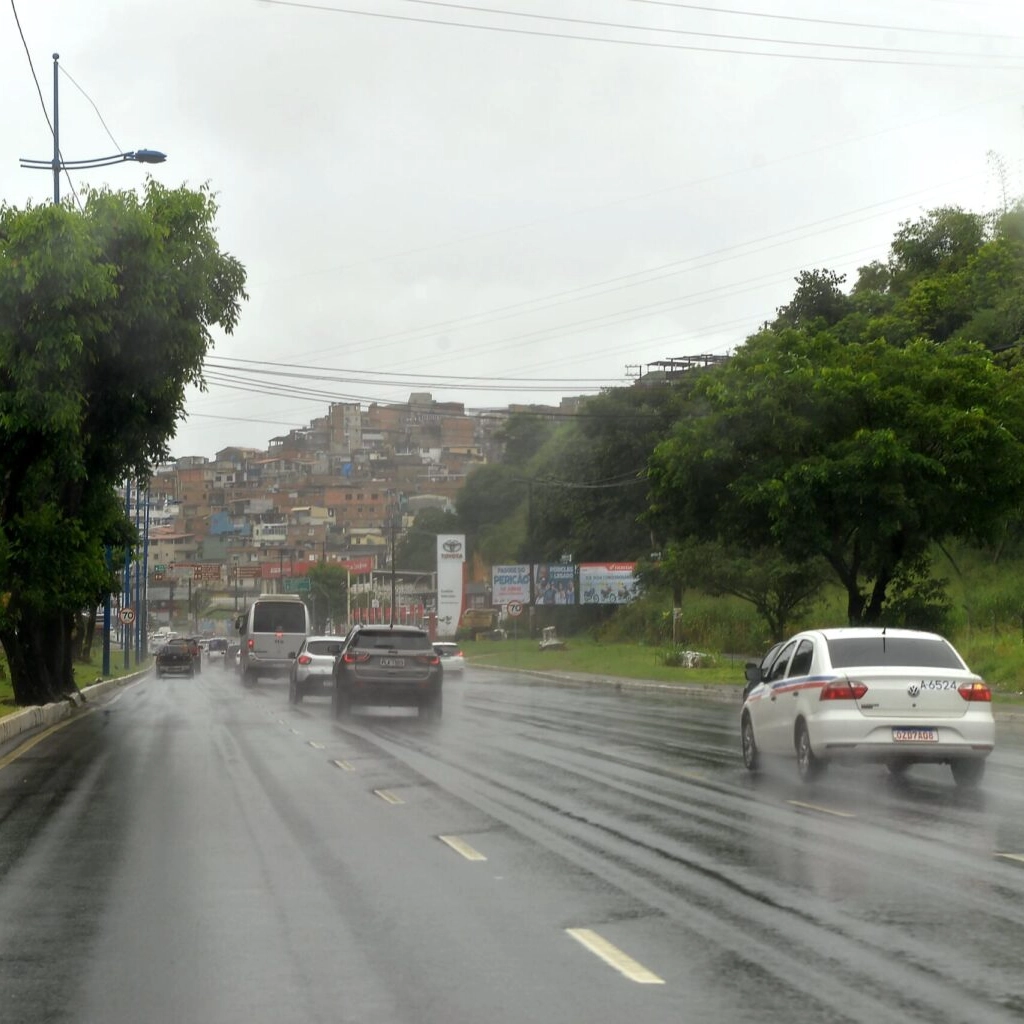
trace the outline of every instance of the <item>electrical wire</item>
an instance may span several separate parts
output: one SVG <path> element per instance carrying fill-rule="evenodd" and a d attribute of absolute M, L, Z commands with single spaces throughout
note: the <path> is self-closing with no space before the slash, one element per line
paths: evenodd
<path fill-rule="evenodd" d="M 904 26 L 839 20 L 715 7 L 697 4 L 678 2 L 674 0 L 626 0 L 626 2 L 664 8 L 690 10 L 702 12 L 810 24 L 847 28 L 857 28 L 877 31 L 910 33 L 953 36 L 958 38 L 1005 39 L 1017 40 L 1024 39 L 1022 36 L 938 28 L 922 26 Z"/>
<path fill-rule="evenodd" d="M 657 33 L 680 36 L 775 45 L 823 48 L 888 53 L 903 53 L 922 56 L 949 56 L 975 59 L 983 56 L 990 60 L 992 55 L 983 55 L 976 52 L 924 50 L 912 48 L 825 42 L 813 40 L 797 40 L 662 27 L 647 26 L 515 11 L 457 3 L 446 0 L 401 0 L 401 2 L 431 7 L 478 13 L 621 30 Z M 995 55 L 1004 59 L 1023 59 L 1024 55 Z"/>
<path fill-rule="evenodd" d="M 589 36 L 570 33 L 424 18 L 373 11 L 364 11 L 296 0 L 253 0 L 266 5 L 394 21 L 535 37 L 600 43 L 662 50 L 709 53 L 736 56 L 749 56 L 821 62 L 919 67 L 938 69 L 999 71 L 1024 71 L 1024 64 L 993 64 L 991 57 L 978 64 L 904 60 L 871 57 L 839 56 L 704 46 L 643 40 Z M 1011 59 L 1022 59 L 1015 54 Z M 415 0 L 425 3 L 429 0 Z"/>
<path fill-rule="evenodd" d="M 72 76 L 67 71 L 63 65 L 59 65 L 59 70 L 75 87 L 82 94 L 92 107 L 105 131 L 115 148 L 115 152 L 122 153 L 122 148 L 109 129 L 96 104 L 92 99 Z"/>

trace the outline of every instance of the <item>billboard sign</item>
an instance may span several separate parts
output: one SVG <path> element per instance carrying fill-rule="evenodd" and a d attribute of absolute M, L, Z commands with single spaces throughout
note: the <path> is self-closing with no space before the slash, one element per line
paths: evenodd
<path fill-rule="evenodd" d="M 465 535 L 438 534 L 437 539 L 437 634 L 442 637 L 451 637 L 455 636 L 463 610 L 463 581 L 465 557 Z"/>
<path fill-rule="evenodd" d="M 575 603 L 575 568 L 572 564 L 553 563 L 534 565 L 534 604 L 539 605 L 571 605 Z"/>
<path fill-rule="evenodd" d="M 530 604 L 530 593 L 531 573 L 529 565 L 501 565 L 492 567 L 492 593 L 491 604 L 499 606 L 505 606 L 511 601 L 517 601 L 523 604 Z"/>
<path fill-rule="evenodd" d="M 581 604 L 626 604 L 638 597 L 635 574 L 636 562 L 625 563 L 582 563 L 579 567 L 579 588 Z"/>

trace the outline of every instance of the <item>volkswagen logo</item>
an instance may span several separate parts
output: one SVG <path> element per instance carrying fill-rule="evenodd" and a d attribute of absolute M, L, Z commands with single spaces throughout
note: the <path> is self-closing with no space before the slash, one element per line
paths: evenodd
<path fill-rule="evenodd" d="M 921 691 L 921 685 L 918 683 L 912 683 L 908 685 L 907 692 L 910 697 L 915 698 L 919 696 Z"/>

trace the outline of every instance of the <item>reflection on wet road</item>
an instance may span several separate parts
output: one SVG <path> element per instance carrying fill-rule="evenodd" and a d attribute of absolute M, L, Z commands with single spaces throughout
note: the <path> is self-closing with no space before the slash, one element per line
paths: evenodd
<path fill-rule="evenodd" d="M 896 781 L 879 767 L 834 767 L 813 787 L 798 782 L 795 763 L 778 763 L 756 778 L 745 773 L 739 753 L 738 705 L 603 687 L 556 687 L 474 669 L 446 681 L 445 718 L 434 726 L 402 712 L 374 712 L 337 725 L 324 697 L 289 708 L 284 685 L 268 681 L 246 691 L 231 673 L 205 672 L 199 680 L 147 680 L 41 743 L 0 772 L 0 990 L 20 1021 L 317 1021 L 401 1024 L 540 1021 L 546 1024 L 700 1022 L 990 1022 L 1024 1020 L 1024 981 L 1018 968 L 1024 934 L 1024 728 L 1001 724 L 999 744 L 980 791 L 957 790 L 946 767 L 920 766 Z"/>

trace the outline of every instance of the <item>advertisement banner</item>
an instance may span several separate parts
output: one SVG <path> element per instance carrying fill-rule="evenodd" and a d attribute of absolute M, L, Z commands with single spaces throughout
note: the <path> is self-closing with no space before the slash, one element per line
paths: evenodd
<path fill-rule="evenodd" d="M 438 590 L 437 633 L 439 637 L 455 637 L 463 609 L 463 583 L 465 556 L 465 535 L 442 535 L 438 534 L 437 539 L 437 586 Z"/>
<path fill-rule="evenodd" d="M 636 563 L 582 563 L 579 568 L 579 588 L 581 604 L 623 604 L 628 603 L 637 597 L 637 582 L 634 575 Z"/>
<path fill-rule="evenodd" d="M 534 565 L 534 604 L 539 605 L 571 605 L 575 603 L 575 568 L 572 564 L 558 563 Z"/>
<path fill-rule="evenodd" d="M 374 558 L 371 556 L 361 556 L 344 560 L 337 563 L 353 575 L 367 575 L 371 573 L 374 565 Z"/>
<path fill-rule="evenodd" d="M 504 565 L 492 567 L 492 596 L 491 601 L 493 605 L 504 606 L 510 601 L 517 601 L 523 604 L 530 604 L 530 593 L 531 573 L 529 565 Z"/>

